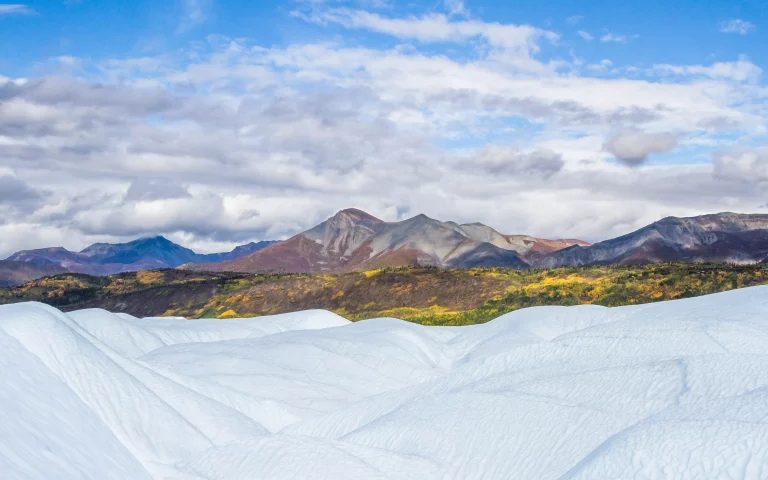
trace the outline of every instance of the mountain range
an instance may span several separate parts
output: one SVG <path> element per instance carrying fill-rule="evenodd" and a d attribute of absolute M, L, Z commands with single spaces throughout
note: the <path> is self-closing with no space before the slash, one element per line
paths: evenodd
<path fill-rule="evenodd" d="M 55 273 L 72 272 L 100 275 L 161 268 L 178 268 L 200 271 L 226 271 L 250 273 L 274 272 L 283 273 L 339 273 L 397 266 L 432 266 L 448 268 L 501 267 L 517 269 L 562 267 L 611 264 L 639 264 L 663 262 L 697 262 L 768 263 L 768 215 L 754 214 L 722 213 L 685 218 L 667 217 L 626 235 L 592 244 L 574 239 L 546 239 L 523 235 L 505 235 L 482 223 L 461 224 L 436 220 L 422 214 L 399 222 L 385 222 L 359 209 L 351 208 L 340 211 L 311 229 L 279 242 L 265 241 L 240 246 L 228 253 L 199 254 L 159 236 L 140 239 L 122 244 L 97 243 L 77 253 L 59 247 L 20 251 L 0 263 L 0 285 L 13 285 Z"/>
<path fill-rule="evenodd" d="M 345 209 L 311 229 L 249 255 L 234 260 L 183 266 L 188 269 L 256 273 L 265 271 L 300 273 L 325 272 L 335 273 L 384 267 L 412 265 L 464 268 L 483 266 L 518 268 L 552 268 L 587 265 L 616 264 L 639 264 L 665 262 L 691 262 L 768 263 L 768 215 L 732 213 L 728 212 L 687 218 L 667 217 L 626 235 L 591 245 L 581 240 L 569 239 L 550 240 L 523 235 L 506 235 L 480 223 L 461 224 L 440 221 L 421 215 L 398 222 L 384 222 L 358 209 Z"/>
<path fill-rule="evenodd" d="M 183 268 L 208 271 L 318 273 L 323 272 L 334 273 L 394 266 L 430 266 L 460 268 L 487 266 L 527 269 L 532 262 L 562 248 L 576 245 L 589 246 L 586 242 L 578 240 L 550 240 L 521 235 L 504 235 L 485 225 L 478 223 L 460 225 L 454 222 L 441 222 L 422 214 L 399 222 L 385 222 L 361 210 L 351 208 L 343 210 L 311 229 L 249 255 L 230 261 L 189 265 Z"/>
<path fill-rule="evenodd" d="M 538 268 L 554 268 L 559 267 L 604 264 L 640 264 L 672 261 L 681 262 L 708 262 L 755 263 L 768 260 L 768 215 L 756 214 L 741 214 L 727 212 L 686 218 L 667 217 L 626 235 L 597 243 L 586 248 L 578 245 L 560 250 L 538 260 L 534 265 Z"/>
<path fill-rule="evenodd" d="M 96 243 L 78 252 L 73 252 L 61 247 L 45 248 L 19 251 L 0 263 L 0 284 L 13 285 L 51 274 L 67 272 L 83 273 L 91 275 L 107 275 L 129 271 L 137 271 L 162 268 L 174 268 L 184 264 L 196 262 L 219 262 L 231 260 L 253 253 L 273 243 L 272 241 L 253 242 L 239 246 L 229 252 L 208 254 L 198 254 L 161 236 L 142 238 L 122 244 Z"/>

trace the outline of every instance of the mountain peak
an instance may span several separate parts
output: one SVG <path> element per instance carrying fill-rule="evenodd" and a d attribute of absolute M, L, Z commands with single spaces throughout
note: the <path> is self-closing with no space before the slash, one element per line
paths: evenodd
<path fill-rule="evenodd" d="M 161 235 L 146 236 L 124 243 L 113 244 L 107 243 L 96 243 L 91 245 L 80 251 L 81 254 L 92 257 L 102 255 L 108 255 L 116 251 L 133 248 L 151 248 L 156 247 L 165 249 L 175 247 L 177 245 Z"/>
<path fill-rule="evenodd" d="M 403 221 L 408 221 L 421 223 L 429 221 L 433 221 L 440 222 L 426 215 L 427 214 L 420 213 L 408 219 L 407 219 Z"/>
<path fill-rule="evenodd" d="M 169 244 L 174 243 L 165 237 L 161 235 L 153 235 L 151 236 L 141 237 L 138 239 L 127 243 L 151 243 L 153 242 L 159 244 Z"/>
<path fill-rule="evenodd" d="M 356 220 L 364 220 L 375 223 L 383 223 L 383 221 L 364 211 L 356 208 L 347 208 L 337 212 L 333 218 L 341 216 L 351 217 Z"/>
<path fill-rule="evenodd" d="M 412 227 L 417 227 L 421 228 L 428 225 L 435 226 L 444 226 L 449 225 L 449 222 L 443 222 L 428 216 L 422 213 L 403 221 L 409 223 Z"/>

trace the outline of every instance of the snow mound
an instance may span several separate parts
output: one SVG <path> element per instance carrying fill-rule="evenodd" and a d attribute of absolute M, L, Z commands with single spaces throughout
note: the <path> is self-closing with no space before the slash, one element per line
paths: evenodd
<path fill-rule="evenodd" d="M 65 313 L 39 303 L 0 306 L 0 470 L 3 478 L 46 479 L 467 479 L 768 478 L 768 287 L 757 287 L 691 299 L 610 309 L 594 306 L 533 308 L 514 312 L 482 325 L 467 327 L 426 327 L 386 318 L 351 323 L 327 311 L 310 311 L 250 319 L 188 321 L 180 318 L 138 318 L 94 309 Z"/>

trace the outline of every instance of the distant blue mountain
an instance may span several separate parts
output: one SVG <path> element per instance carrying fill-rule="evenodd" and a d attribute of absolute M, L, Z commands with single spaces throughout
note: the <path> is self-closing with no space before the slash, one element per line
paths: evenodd
<path fill-rule="evenodd" d="M 95 275 L 107 275 L 127 271 L 135 271 L 162 268 L 174 268 L 187 263 L 217 262 L 232 260 L 255 252 L 275 242 L 271 241 L 252 242 L 248 244 L 239 246 L 229 252 L 206 254 L 199 254 L 190 249 L 181 246 L 161 236 L 141 238 L 130 242 L 118 244 L 96 243 L 78 252 L 72 252 L 60 247 L 26 250 L 15 253 L 6 260 L 17 262 L 23 262 L 39 265 L 55 265 L 61 267 L 67 271 Z"/>

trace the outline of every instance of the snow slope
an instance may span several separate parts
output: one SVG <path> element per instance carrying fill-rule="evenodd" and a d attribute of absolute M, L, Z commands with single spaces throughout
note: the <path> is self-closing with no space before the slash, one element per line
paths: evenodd
<path fill-rule="evenodd" d="M 94 309 L 66 314 L 38 303 L 0 306 L 0 477 L 12 479 L 559 479 L 768 479 L 768 287 L 757 287 L 692 299 L 611 309 L 594 306 L 533 308 L 511 313 L 486 324 L 468 327 L 424 327 L 393 319 L 375 319 L 352 324 L 330 312 L 310 311 L 251 319 L 186 321 L 178 318 L 141 319 Z"/>

